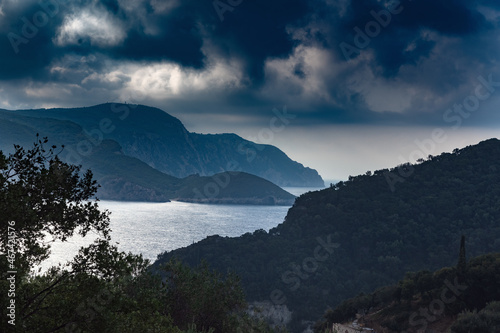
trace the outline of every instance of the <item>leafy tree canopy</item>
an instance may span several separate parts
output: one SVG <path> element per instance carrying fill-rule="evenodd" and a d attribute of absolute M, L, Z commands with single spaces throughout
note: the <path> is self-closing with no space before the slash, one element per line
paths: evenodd
<path fill-rule="evenodd" d="M 91 171 L 87 171 L 82 175 L 78 166 L 70 165 L 62 162 L 55 153 L 56 146 L 46 147 L 47 139 L 41 139 L 37 137 L 37 141 L 32 148 L 28 150 L 16 145 L 15 152 L 7 157 L 0 151 L 0 230 L 3 237 L 0 240 L 0 249 L 1 253 L 7 253 L 7 236 L 9 230 L 15 230 L 16 244 L 16 264 L 19 269 L 32 267 L 47 258 L 50 252 L 50 244 L 46 238 L 65 240 L 76 232 L 83 236 L 87 235 L 90 231 L 94 231 L 104 239 L 109 239 L 109 220 L 108 213 L 100 211 L 96 202 L 89 201 L 96 192 L 98 187 L 92 176 Z"/>
<path fill-rule="evenodd" d="M 219 271 L 234 269 L 241 278 L 242 284 L 249 301 L 263 302 L 267 300 L 278 306 L 285 305 L 292 313 L 292 320 L 288 327 L 295 332 L 302 332 L 310 321 L 316 321 L 327 308 L 333 308 L 345 299 L 399 281 L 407 271 L 434 270 L 444 266 L 456 265 L 461 235 L 467 235 L 467 255 L 472 257 L 500 250 L 500 140 L 491 139 L 472 146 L 435 156 L 414 165 L 408 164 L 351 177 L 349 181 L 340 182 L 324 190 L 307 193 L 297 198 L 282 224 L 266 233 L 260 231 L 234 238 L 212 236 L 190 246 L 162 254 L 158 259 L 159 264 L 174 257 L 195 266 L 202 258 Z M 402 296 L 410 295 L 417 286 L 408 281 Z M 464 270 L 465 250 L 459 267 Z"/>
<path fill-rule="evenodd" d="M 110 243 L 109 212 L 99 210 L 97 200 L 92 200 L 98 187 L 90 171 L 81 172 L 80 167 L 64 163 L 58 158 L 57 147 L 46 148 L 48 141 L 38 138 L 30 150 L 15 145 L 15 152 L 7 157 L 0 151 L 0 281 L 2 317 L 0 331 L 37 333 L 60 332 L 89 332 L 124 333 L 147 332 L 167 333 L 272 332 L 267 324 L 249 317 L 245 312 L 246 305 L 238 279 L 234 276 L 224 277 L 205 266 L 193 270 L 177 262 L 171 262 L 161 269 L 163 276 L 152 274 L 147 260 L 138 255 L 122 252 Z M 76 233 L 85 236 L 90 233 L 98 235 L 94 243 L 81 249 L 74 259 L 64 265 L 53 267 L 43 274 L 34 274 L 33 268 L 49 256 L 51 241 L 57 239 L 64 241 Z"/>

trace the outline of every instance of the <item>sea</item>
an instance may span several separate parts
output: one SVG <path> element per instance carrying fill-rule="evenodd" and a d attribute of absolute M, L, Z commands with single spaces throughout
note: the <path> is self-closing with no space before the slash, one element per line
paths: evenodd
<path fill-rule="evenodd" d="M 106 201 L 99 201 L 99 209 L 110 211 L 111 243 L 117 246 L 118 250 L 138 254 L 142 254 L 144 258 L 154 261 L 160 253 L 188 246 L 212 235 L 235 237 L 261 229 L 268 231 L 283 222 L 290 206 L 232 205 L 198 204 L 173 201 L 165 203 Z M 64 242 L 47 239 L 51 244 L 51 256 L 35 269 L 36 273 L 42 273 L 52 266 L 63 265 L 73 258 L 81 247 L 91 244 L 97 236 L 89 233 L 85 238 L 76 235 Z M 298 187 L 284 189 L 297 196 L 310 191 L 320 190 L 322 188 L 311 188 Z"/>

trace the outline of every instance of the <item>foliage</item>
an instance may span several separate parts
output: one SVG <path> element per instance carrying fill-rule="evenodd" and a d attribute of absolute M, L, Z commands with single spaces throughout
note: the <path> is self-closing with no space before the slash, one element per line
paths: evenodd
<path fill-rule="evenodd" d="M 478 312 L 476 311 L 467 311 L 459 315 L 457 320 L 454 323 L 451 328 L 451 333 L 495 333 L 500 331 L 500 302 L 492 302 L 485 308 Z"/>
<path fill-rule="evenodd" d="M 7 292 L 1 297 L 2 317 L 0 332 L 20 332 L 41 333 L 56 332 L 121 333 L 150 332 L 167 333 L 272 332 L 269 326 L 248 316 L 245 311 L 246 305 L 238 279 L 232 274 L 226 278 L 204 266 L 197 269 L 192 269 L 177 262 L 168 263 L 163 270 L 165 278 L 151 272 L 148 261 L 137 255 L 121 252 L 115 246 L 110 244 L 109 213 L 100 211 L 96 201 L 90 200 L 98 189 L 90 171 L 81 173 L 79 167 L 63 163 L 55 152 L 56 146 L 46 150 L 47 139 L 36 141 L 33 148 L 27 151 L 19 146 L 15 146 L 15 152 L 7 157 L 0 152 L 0 225 L 2 233 L 0 252 L 0 290 L 5 291 L 12 289 L 13 294 L 7 297 Z M 50 244 L 44 239 L 48 237 L 65 240 L 76 232 L 83 236 L 93 232 L 97 237 L 93 244 L 81 249 L 74 259 L 65 265 L 53 267 L 43 274 L 34 274 L 33 268 L 47 257 L 50 252 Z M 9 243 L 7 236 L 11 231 L 9 227 L 15 226 L 16 244 Z M 6 307 L 15 302 L 15 314 Z M 14 325 L 4 318 L 12 318 Z M 9 281 L 13 275 L 16 281 Z M 9 313 L 15 317 L 6 317 Z"/>
<path fill-rule="evenodd" d="M 458 261 L 457 266 L 457 270 L 460 275 L 462 275 L 465 273 L 466 269 L 466 260 L 465 241 L 465 237 L 466 236 L 462 235 L 460 246 L 459 260 Z"/>
<path fill-rule="evenodd" d="M 92 177 L 92 173 L 88 171 L 81 175 L 79 167 L 63 163 L 54 153 L 55 146 L 46 149 L 47 139 L 38 139 L 32 149 L 28 150 L 16 145 L 15 152 L 7 157 L 0 151 L 0 231 L 2 235 L 0 239 L 0 253 L 7 253 L 7 239 L 8 231 L 14 229 L 17 241 L 16 246 L 17 253 L 16 262 L 17 269 L 28 269 L 34 265 L 39 263 L 48 256 L 50 247 L 46 241 L 47 236 L 57 239 L 65 240 L 76 232 L 84 236 L 92 230 L 107 239 L 109 235 L 109 220 L 107 212 L 100 212 L 96 202 L 87 201 L 96 193 L 98 187 Z M 4 268 L 6 263 L 2 262 L 0 267 Z"/>
<path fill-rule="evenodd" d="M 422 271 L 415 273 L 409 273 L 397 284 L 381 288 L 370 294 L 358 296 L 344 301 L 334 309 L 326 312 L 323 320 L 317 322 L 315 328 L 318 333 L 335 323 L 339 323 L 351 321 L 359 314 L 366 314 L 362 320 L 380 327 L 387 332 L 415 332 L 422 330 L 434 323 L 442 322 L 458 317 L 451 327 L 452 333 L 485 332 L 497 332 L 500 327 L 500 260 L 500 253 L 480 256 L 471 260 L 467 265 L 467 269 L 463 272 L 457 267 L 449 267 L 440 269 L 432 273 L 428 271 Z M 405 298 L 411 301 L 401 303 L 401 290 L 407 289 Z M 422 315 L 424 310 L 428 310 L 429 316 Z M 463 247 L 459 253 L 463 254 Z"/>
<path fill-rule="evenodd" d="M 244 309 L 246 304 L 237 277 L 230 275 L 225 281 L 219 273 L 210 270 L 206 264 L 201 266 L 196 270 L 192 270 L 178 262 L 173 261 L 166 264 L 163 269 L 166 274 L 166 296 L 168 308 L 167 310 L 171 315 L 175 324 L 181 326 L 192 321 L 202 330 L 207 330 L 211 328 L 218 332 L 226 332 L 235 331 L 237 326 L 237 322 L 233 314 Z"/>
<path fill-rule="evenodd" d="M 160 255 L 155 267 L 175 257 L 190 265 L 195 265 L 203 259 L 220 272 L 233 268 L 241 278 L 243 288 L 249 302 L 269 300 L 273 290 L 279 289 L 283 294 L 284 303 L 293 313 L 293 321 L 290 326 L 295 332 L 304 330 L 303 321 L 317 320 L 327 308 L 334 308 L 343 300 L 400 280 L 407 271 L 432 270 L 456 264 L 461 235 L 467 235 L 468 256 L 474 256 L 500 250 L 500 145 L 500 141 L 493 139 L 479 144 L 439 155 L 415 165 L 407 164 L 354 177 L 323 190 L 305 194 L 298 198 L 288 213 L 284 222 L 267 233 L 257 232 L 234 238 L 212 236 L 194 245 Z M 330 253 L 320 250 L 319 256 L 328 255 L 327 259 L 310 264 L 316 248 L 321 245 L 320 241 L 340 244 Z M 408 281 L 401 289 L 402 302 L 411 302 L 410 295 L 421 287 Z M 426 285 L 427 278 L 418 283 Z"/>

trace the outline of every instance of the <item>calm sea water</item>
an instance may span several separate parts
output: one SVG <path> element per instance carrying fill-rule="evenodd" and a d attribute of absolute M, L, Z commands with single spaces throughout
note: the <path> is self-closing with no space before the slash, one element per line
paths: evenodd
<path fill-rule="evenodd" d="M 212 235 L 235 237 L 260 229 L 268 231 L 272 228 L 283 222 L 289 208 L 285 206 L 225 205 L 209 205 L 178 202 L 160 203 L 100 201 L 99 205 L 102 210 L 106 209 L 110 211 L 112 242 L 116 244 L 119 250 L 139 254 L 151 260 L 155 260 L 158 254 L 190 245 Z M 64 263 L 74 257 L 80 247 L 90 244 L 95 238 L 90 235 L 84 238 L 75 236 L 63 243 L 59 242 L 52 243 L 52 256 L 42 264 L 42 270 L 59 263 Z M 291 193 L 295 195 L 318 189 L 308 188 L 286 188 Z"/>

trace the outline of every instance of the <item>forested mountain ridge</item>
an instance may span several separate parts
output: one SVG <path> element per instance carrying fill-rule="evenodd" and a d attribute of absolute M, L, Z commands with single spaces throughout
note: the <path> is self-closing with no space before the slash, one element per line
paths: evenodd
<path fill-rule="evenodd" d="M 246 140 L 234 134 L 216 134 L 208 135 L 189 132 L 178 119 L 159 109 L 147 106 L 115 103 L 107 103 L 90 107 L 65 109 L 16 110 L 15 114 L 25 116 L 67 121 L 81 126 L 90 139 L 97 140 L 107 139 L 116 141 L 122 148 L 124 154 L 140 159 L 152 167 L 166 174 L 181 178 L 196 174 L 203 176 L 209 176 L 226 171 L 243 171 L 266 179 L 280 186 L 289 186 L 324 187 L 324 182 L 316 171 L 290 159 L 286 154 L 274 146 L 258 144 Z"/>
<path fill-rule="evenodd" d="M 433 157 L 414 165 L 406 164 L 395 168 L 368 172 L 320 191 L 312 192 L 300 196 L 288 213 L 283 223 L 267 232 L 261 231 L 235 238 L 210 237 L 189 247 L 162 254 L 155 265 L 176 257 L 192 265 L 203 259 L 220 271 L 234 270 L 242 279 L 242 284 L 250 301 L 267 301 L 270 305 L 286 307 L 292 311 L 292 322 L 287 325 L 295 332 L 301 332 L 308 323 L 318 319 L 327 308 L 333 308 L 343 300 L 363 292 L 369 292 L 378 287 L 396 282 L 407 272 L 425 269 L 432 270 L 454 264 L 461 234 L 467 235 L 469 255 L 474 256 L 500 250 L 500 140 L 492 139 L 478 144 Z"/>

